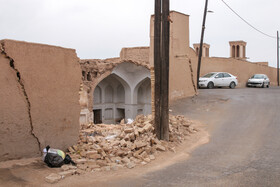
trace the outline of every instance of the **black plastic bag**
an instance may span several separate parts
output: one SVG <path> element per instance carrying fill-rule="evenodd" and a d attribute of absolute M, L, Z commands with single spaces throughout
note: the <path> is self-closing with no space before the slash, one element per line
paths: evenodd
<path fill-rule="evenodd" d="M 52 168 L 55 167 L 60 167 L 64 164 L 69 164 L 76 165 L 72 160 L 70 156 L 62 151 L 57 149 L 53 149 L 49 147 L 51 146 L 47 146 L 43 151 L 43 159 L 46 164 L 50 167 Z"/>

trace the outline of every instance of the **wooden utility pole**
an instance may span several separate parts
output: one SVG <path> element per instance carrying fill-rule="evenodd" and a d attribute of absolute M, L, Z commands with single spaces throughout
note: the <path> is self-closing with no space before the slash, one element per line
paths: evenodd
<path fill-rule="evenodd" d="M 277 83 L 279 87 L 279 33 L 277 30 Z"/>
<path fill-rule="evenodd" d="M 155 6 L 154 25 L 154 64 L 155 84 L 155 91 L 154 95 L 155 111 L 155 117 L 154 122 L 155 120 L 155 131 L 158 138 L 160 139 L 161 135 L 161 108 L 161 77 L 161 28 L 161 0 L 155 0 Z"/>
<path fill-rule="evenodd" d="M 170 33 L 169 14 L 169 0 L 155 0 L 155 10 L 154 33 L 154 52 L 155 86 L 155 126 L 156 134 L 159 139 L 169 140 L 169 37 Z"/>
<path fill-rule="evenodd" d="M 167 140 L 168 142 L 169 138 L 169 46 L 170 28 L 170 24 L 169 19 L 170 21 L 169 12 L 169 0 L 162 0 L 162 47 L 161 51 L 162 51 L 161 57 L 162 55 L 161 76 L 161 94 L 162 92 L 161 101 L 161 107 L 162 105 L 161 112 L 161 122 L 162 126 L 161 139 Z"/>
<path fill-rule="evenodd" d="M 207 11 L 208 4 L 208 0 L 206 0 L 205 5 L 204 14 L 202 26 L 201 37 L 200 44 L 199 53 L 198 60 L 197 75 L 197 88 L 199 87 L 199 83 L 200 71 L 201 63 L 202 53 L 203 49 L 202 51 L 203 42 L 204 34 L 205 26 Z"/>

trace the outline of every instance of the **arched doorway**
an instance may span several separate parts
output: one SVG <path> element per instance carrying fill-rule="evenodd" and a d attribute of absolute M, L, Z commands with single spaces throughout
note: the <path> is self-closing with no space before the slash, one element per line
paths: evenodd
<path fill-rule="evenodd" d="M 135 90 L 134 94 L 135 93 L 137 100 L 137 115 L 142 114 L 146 115 L 151 114 L 151 82 L 150 78 L 145 78 L 136 86 Z"/>
<path fill-rule="evenodd" d="M 96 87 L 94 91 L 93 105 L 94 121 L 95 124 L 101 123 L 110 124 L 114 124 L 118 123 L 123 119 L 125 118 L 125 97 L 126 92 L 125 90 L 126 88 L 128 94 L 129 92 L 129 88 L 126 82 L 116 75 L 115 74 L 111 74 L 100 82 Z"/>
<path fill-rule="evenodd" d="M 94 91 L 93 108 L 94 118 L 99 119 L 101 121 L 93 119 L 95 123 L 113 124 L 117 124 L 123 119 L 127 120 L 129 119 L 133 119 L 139 114 L 144 114 L 146 115 L 151 113 L 151 93 L 150 72 L 147 68 L 130 63 L 125 62 L 115 67 L 111 74 L 100 82 L 96 87 Z"/>

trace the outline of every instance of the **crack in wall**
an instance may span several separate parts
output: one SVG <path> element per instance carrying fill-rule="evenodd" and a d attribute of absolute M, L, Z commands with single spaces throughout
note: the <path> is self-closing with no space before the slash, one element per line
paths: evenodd
<path fill-rule="evenodd" d="M 195 93 L 196 95 L 197 93 L 197 89 L 195 83 L 193 74 L 193 70 L 191 60 L 189 57 L 189 66 L 191 73 L 191 78 L 193 86 Z"/>
<path fill-rule="evenodd" d="M 10 66 L 14 71 L 15 72 L 18 79 L 17 80 L 22 90 L 26 100 L 28 109 L 28 113 L 30 125 L 31 131 L 30 129 L 30 134 L 35 138 L 38 144 L 39 151 L 42 155 L 41 147 L 41 144 L 38 137 L 35 135 L 34 130 L 32 119 L 31 112 L 31 104 L 29 98 L 25 89 L 25 87 L 19 71 L 16 67 L 15 69 L 14 61 L 10 56 L 9 57 L 5 51 L 4 43 L 1 43 L 0 49 L 2 54 L 6 57 L 5 58 L 9 59 L 10 63 Z"/>

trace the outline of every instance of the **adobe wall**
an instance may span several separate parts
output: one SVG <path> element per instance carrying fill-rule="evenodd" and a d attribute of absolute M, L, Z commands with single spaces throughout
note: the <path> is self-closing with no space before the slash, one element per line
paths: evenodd
<path fill-rule="evenodd" d="M 120 53 L 120 59 L 125 60 L 130 60 L 134 61 L 143 62 L 143 64 L 149 64 L 149 52 L 150 48 L 148 47 L 134 47 L 130 48 L 122 48 L 121 52 Z"/>
<path fill-rule="evenodd" d="M 173 22 L 170 22 L 170 52 L 169 83 L 169 97 L 170 101 L 185 97 L 192 96 L 197 93 L 196 89 L 195 78 L 197 62 L 195 59 L 196 57 L 195 52 L 189 48 L 189 16 L 175 11 L 170 11 L 170 18 Z M 152 67 L 154 63 L 154 57 L 153 53 L 154 49 L 154 16 L 152 16 L 150 23 L 150 48 L 149 59 Z"/>
<path fill-rule="evenodd" d="M 52 46 L 23 42 L 8 40 L 1 40 L 0 71 L 0 84 L 1 88 L 0 95 L 0 134 L 1 138 L 0 143 L 0 161 L 4 160 L 38 156 L 41 154 L 41 150 L 47 145 L 64 150 L 77 141 L 79 133 L 79 116 L 80 112 L 79 97 L 79 89 L 81 81 L 81 71 L 75 50 Z"/>
<path fill-rule="evenodd" d="M 240 60 L 232 58 L 221 58 L 213 57 L 211 58 L 204 58 L 202 59 L 201 72 L 201 76 L 209 72 L 217 72 L 221 71 L 224 72 L 228 72 L 238 77 L 238 81 L 239 83 L 238 87 L 245 87 L 246 85 L 247 80 L 254 74 L 267 74 L 271 82 L 271 85 L 276 85 L 277 83 L 277 69 L 272 67 L 267 66 L 266 64 L 258 63 L 254 63 L 243 60 Z"/>

